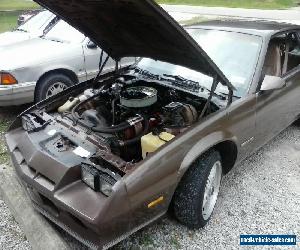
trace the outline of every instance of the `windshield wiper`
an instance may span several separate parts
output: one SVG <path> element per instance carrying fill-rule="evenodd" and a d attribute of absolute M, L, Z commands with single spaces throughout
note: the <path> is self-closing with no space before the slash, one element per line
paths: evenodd
<path fill-rule="evenodd" d="M 224 96 L 229 96 L 229 93 L 219 92 L 218 93 Z M 231 96 L 238 99 L 242 98 L 240 96 L 233 95 Z"/>
<path fill-rule="evenodd" d="M 23 32 L 25 33 L 28 33 L 28 31 L 24 29 L 20 28 L 17 28 L 14 30 Z"/>
<path fill-rule="evenodd" d="M 43 33 L 42 37 L 43 35 L 43 37 L 57 24 L 60 19 L 61 18 L 57 16 L 44 28 Z"/>
<path fill-rule="evenodd" d="M 177 75 L 163 74 L 163 76 L 175 79 L 175 80 L 184 81 L 191 81 L 187 79 L 182 77 L 182 76 Z"/>
<path fill-rule="evenodd" d="M 202 89 L 207 89 L 203 87 L 202 87 L 199 82 L 194 81 L 189 79 L 187 79 L 181 76 L 177 75 L 162 74 L 164 75 L 162 76 L 173 79 L 172 83 L 173 83 L 174 86 L 177 86 L 193 92 L 198 92 Z"/>
<path fill-rule="evenodd" d="M 173 86 L 175 82 L 176 87 L 177 86 L 193 92 L 197 92 L 201 91 L 202 92 L 207 91 L 205 92 L 211 93 L 211 89 L 208 88 L 201 85 L 199 82 L 184 78 L 184 77 L 177 75 L 173 75 L 163 74 L 163 76 L 174 79 Z M 225 94 L 221 93 L 221 94 L 214 92 L 213 91 L 212 95 L 217 96 L 219 99 L 224 100 L 230 95 L 228 93 L 226 96 L 225 98 Z"/>
<path fill-rule="evenodd" d="M 211 90 L 207 88 L 200 85 L 200 83 L 183 77 L 178 75 L 175 75 L 163 74 L 163 78 L 161 75 L 151 73 L 150 71 L 144 70 L 140 68 L 137 67 L 133 70 L 137 73 L 149 79 L 153 80 L 164 81 L 168 82 L 172 85 L 191 92 L 195 92 L 197 93 L 201 91 L 203 92 L 205 91 L 211 94 Z M 213 95 L 223 100 L 227 100 L 226 99 L 224 95 L 220 95 L 214 92 Z"/>
<path fill-rule="evenodd" d="M 147 70 L 144 70 L 138 67 L 135 67 L 134 70 L 134 72 L 139 74 L 151 80 L 159 80 L 157 81 L 161 80 L 161 76 L 157 74 L 154 74 Z"/>
<path fill-rule="evenodd" d="M 63 43 L 66 42 L 58 38 L 48 37 L 44 36 L 43 38 L 47 40 L 48 40 L 60 43 Z"/>
<path fill-rule="evenodd" d="M 211 89 L 201 86 L 200 83 L 192 80 L 190 80 L 178 75 L 172 75 L 164 74 L 165 77 L 167 77 L 175 79 L 177 82 L 182 81 L 184 85 L 185 84 L 188 84 L 188 88 L 191 87 L 195 89 L 195 90 L 199 89 L 200 90 L 205 90 L 209 92 L 211 92 Z M 223 100 L 226 100 L 230 94 L 228 92 L 227 94 L 222 92 L 214 92 L 213 95 L 218 97 Z M 232 97 L 240 99 L 241 97 L 233 95 L 232 96 Z"/>
<path fill-rule="evenodd" d="M 162 78 L 162 76 L 158 74 L 154 74 L 147 70 L 145 70 L 137 67 L 133 70 L 137 73 L 151 80 L 164 81 L 171 83 L 171 85 L 194 92 L 199 92 L 200 89 L 202 89 L 198 82 L 195 82 L 184 78 L 180 76 L 176 76 L 165 74 L 164 73 Z"/>

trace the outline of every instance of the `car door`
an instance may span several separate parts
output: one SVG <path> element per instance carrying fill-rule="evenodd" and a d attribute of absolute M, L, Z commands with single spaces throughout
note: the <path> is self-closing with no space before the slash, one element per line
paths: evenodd
<path fill-rule="evenodd" d="M 295 33 L 291 33 L 281 34 L 271 40 L 269 44 L 268 51 L 266 55 L 264 69 L 264 74 L 279 77 L 287 83 L 283 88 L 264 91 L 259 89 L 256 95 L 256 136 L 258 144 L 262 145 L 279 133 L 292 123 L 300 113 L 300 103 L 299 99 L 300 93 L 300 71 L 299 67 L 300 59 L 299 55 L 297 65 L 292 65 L 291 54 L 299 45 L 299 40 L 294 38 L 296 38 Z"/>
<path fill-rule="evenodd" d="M 83 51 L 85 64 L 85 68 L 87 77 L 87 80 L 91 79 L 95 77 L 99 71 L 99 65 L 101 53 L 101 48 L 100 48 L 95 44 L 87 38 L 83 44 Z M 115 67 L 115 61 L 111 58 L 109 58 L 104 69 L 104 73 L 106 71 L 113 70 Z M 104 57 L 102 58 L 106 58 L 107 55 L 104 51 Z"/>

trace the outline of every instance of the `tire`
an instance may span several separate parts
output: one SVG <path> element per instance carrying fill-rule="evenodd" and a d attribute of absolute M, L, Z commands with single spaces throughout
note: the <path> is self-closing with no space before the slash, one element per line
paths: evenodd
<path fill-rule="evenodd" d="M 194 162 L 184 175 L 175 192 L 173 200 L 173 212 L 178 221 L 190 228 L 195 229 L 201 228 L 205 226 L 211 218 L 217 199 L 220 187 L 222 176 L 222 166 L 220 153 L 214 150 L 210 150 L 203 154 L 199 159 Z M 214 189 L 208 189 L 209 182 L 208 181 L 211 176 L 212 176 L 215 169 L 216 177 L 212 182 Z M 212 195 L 207 195 L 208 193 L 212 193 Z"/>
<path fill-rule="evenodd" d="M 35 102 L 39 102 L 56 94 L 75 84 L 69 77 L 63 74 L 59 73 L 54 73 L 48 75 L 41 79 L 36 88 L 35 93 Z"/>

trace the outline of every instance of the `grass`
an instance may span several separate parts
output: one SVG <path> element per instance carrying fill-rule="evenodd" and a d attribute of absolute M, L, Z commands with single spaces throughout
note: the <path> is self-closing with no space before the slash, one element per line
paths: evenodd
<path fill-rule="evenodd" d="M 170 245 L 171 245 L 173 249 L 180 249 L 181 247 L 181 246 L 176 236 L 173 236 L 170 241 Z"/>
<path fill-rule="evenodd" d="M 8 163 L 9 159 L 9 157 L 4 140 L 4 136 L 7 130 L 12 122 L 16 117 L 17 115 L 26 109 L 30 105 L 20 105 L 22 106 L 9 107 L 5 107 L 7 108 L 0 107 L 0 165 L 3 164 Z"/>
<path fill-rule="evenodd" d="M 143 236 L 140 241 L 140 244 L 146 247 L 153 246 L 154 242 L 154 241 L 151 237 L 150 235 L 147 234 L 143 235 Z"/>
<path fill-rule="evenodd" d="M 26 10 L 38 8 L 38 5 L 34 2 L 26 0 L 0 0 L 0 11 L 7 10 Z"/>
<path fill-rule="evenodd" d="M 209 6 L 213 6 L 234 7 L 249 8 L 270 9 L 280 9 L 287 8 L 295 6 L 299 4 L 300 0 L 241 0 L 157 0 L 158 3 L 171 4 L 183 4 L 188 5 Z M 35 2 L 26 0 L 0 0 L 0 11 L 5 10 L 26 10 L 31 9 L 38 8 L 38 6 Z"/>
<path fill-rule="evenodd" d="M 0 33 L 10 30 L 11 30 L 17 26 L 17 23 L 18 15 L 21 13 L 18 11 L 14 12 L 0 12 Z"/>
<path fill-rule="evenodd" d="M 16 27 L 17 23 L 17 19 L 19 15 L 20 14 L 25 10 L 35 9 L 40 7 L 35 2 L 27 0 L 0 0 L 0 33 L 10 30 Z M 8 10 L 12 10 L 13 11 L 8 11 Z"/>
<path fill-rule="evenodd" d="M 213 6 L 236 7 L 249 8 L 270 9 L 279 9 L 292 7 L 297 5 L 300 1 L 298 0 L 240 0 L 157 0 L 158 3 L 171 4 L 183 4 L 190 5 L 209 6 Z M 0 10 L 26 10 L 36 8 L 39 6 L 37 4 L 31 1 L 25 0 L 0 0 Z"/>
<path fill-rule="evenodd" d="M 158 0 L 157 2 L 161 4 L 179 4 L 190 5 L 207 6 L 214 7 L 218 6 L 223 7 L 248 8 L 269 9 L 281 9 L 293 7 L 297 5 L 300 1 L 298 0 L 244 0 Z"/>
<path fill-rule="evenodd" d="M 3 164 L 7 163 L 9 161 L 9 157 L 7 151 L 4 141 L 4 134 L 7 130 L 11 121 L 10 121 L 6 119 L 1 119 L 0 124 L 0 165 Z"/>

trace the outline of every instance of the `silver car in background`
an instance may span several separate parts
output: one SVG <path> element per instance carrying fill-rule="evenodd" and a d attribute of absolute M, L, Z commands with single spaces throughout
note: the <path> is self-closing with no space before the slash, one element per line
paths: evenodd
<path fill-rule="evenodd" d="M 3 46 L 12 45 L 12 44 L 27 40 L 38 37 L 43 35 L 44 31 L 54 22 L 59 18 L 48 10 L 41 10 L 35 15 L 28 19 L 26 22 L 19 26 L 15 29 L 11 31 L 5 32 L 0 34 L 0 47 Z"/>
<path fill-rule="evenodd" d="M 95 77 L 99 70 L 99 62 L 101 53 L 101 49 L 91 42 L 91 40 L 62 20 L 59 20 L 48 32 L 41 37 L 14 44 L 8 46 L 0 47 L 0 106 L 18 105 L 33 102 L 37 102 L 54 95 L 74 84 L 88 80 Z M 110 58 L 106 64 L 105 71 L 113 70 L 115 66 L 115 62 Z M 128 59 L 125 63 L 129 64 L 134 59 Z"/>

